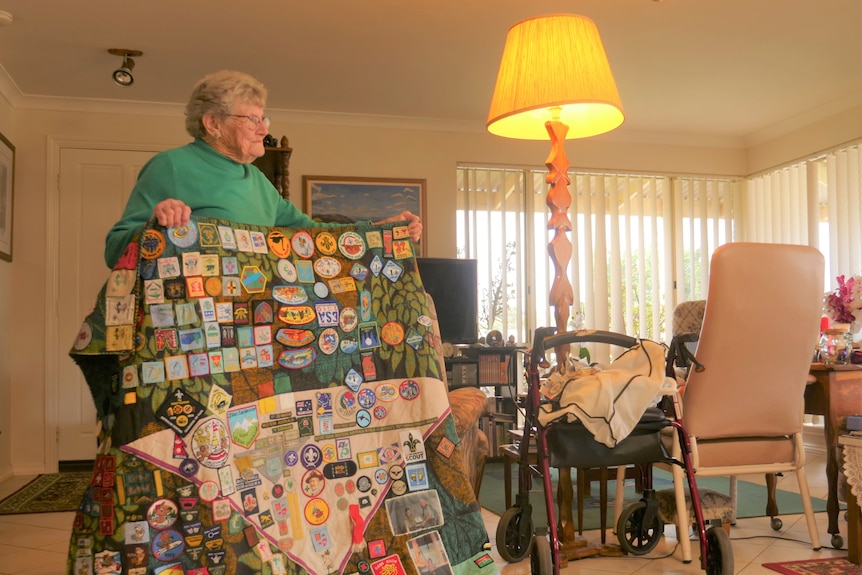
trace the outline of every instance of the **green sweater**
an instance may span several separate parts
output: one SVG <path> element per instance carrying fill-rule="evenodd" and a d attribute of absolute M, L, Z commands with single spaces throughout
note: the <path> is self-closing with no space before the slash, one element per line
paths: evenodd
<path fill-rule="evenodd" d="M 152 216 L 155 205 L 168 198 L 178 199 L 190 207 L 194 215 L 235 221 L 254 225 L 292 227 L 335 227 L 342 224 L 327 224 L 314 221 L 291 202 L 282 198 L 276 189 L 256 166 L 236 162 L 217 152 L 202 140 L 196 139 L 188 145 L 157 154 L 143 166 L 121 218 L 106 236 L 105 262 L 111 268 L 134 236 Z"/>

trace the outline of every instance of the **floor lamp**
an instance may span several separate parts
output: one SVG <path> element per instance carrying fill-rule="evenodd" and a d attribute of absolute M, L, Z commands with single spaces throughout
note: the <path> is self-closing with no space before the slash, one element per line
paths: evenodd
<path fill-rule="evenodd" d="M 551 153 L 546 161 L 548 190 L 546 203 L 551 211 L 547 229 L 555 231 L 547 249 L 554 268 L 554 275 L 548 302 L 554 307 L 557 332 L 566 331 L 573 301 L 573 292 L 567 270 L 572 253 L 572 244 L 569 238 L 572 226 L 568 211 L 571 204 L 568 170 L 569 162 L 565 152 L 565 140 L 597 135 L 617 128 L 624 120 L 622 105 L 597 27 L 591 19 L 579 15 L 557 14 L 530 18 L 514 24 L 508 31 L 487 121 L 487 130 L 493 134 L 514 139 L 551 140 Z M 575 539 L 571 519 L 571 505 L 564 511 L 561 504 L 560 527 L 564 541 Z M 571 500 L 571 482 L 568 470 L 560 469 L 558 500 Z M 556 348 L 557 368 L 563 371 L 568 355 L 568 348 Z"/>

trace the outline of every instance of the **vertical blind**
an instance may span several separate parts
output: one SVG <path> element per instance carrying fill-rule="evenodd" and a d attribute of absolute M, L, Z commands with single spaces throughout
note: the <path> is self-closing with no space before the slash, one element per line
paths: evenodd
<path fill-rule="evenodd" d="M 669 339 L 669 311 L 678 300 L 704 298 L 709 254 L 719 245 L 734 238 L 734 203 L 739 182 L 704 178 L 671 178 L 667 176 L 570 172 L 570 181 L 573 255 L 567 269 L 574 294 L 570 327 L 610 330 L 662 341 Z M 524 343 L 536 327 L 555 324 L 548 296 L 553 273 L 547 246 L 553 235 L 547 224 L 550 213 L 545 203 L 547 188 L 544 170 L 473 167 L 458 168 L 457 218 L 459 255 L 480 260 L 479 313 L 480 333 L 494 328 Z"/>
<path fill-rule="evenodd" d="M 572 257 L 567 269 L 575 297 L 569 328 L 606 329 L 661 341 L 670 341 L 670 314 L 677 302 L 706 298 L 710 255 L 720 244 L 736 241 L 806 244 L 820 248 L 828 262 L 824 290 L 834 287 L 836 274 L 862 274 L 862 147 L 857 143 L 806 160 L 743 179 L 680 176 L 622 174 L 570 171 Z M 547 185 L 544 170 L 474 166 L 458 167 L 457 211 L 459 257 L 477 258 L 480 267 L 479 316 L 480 333 L 495 328 L 519 342 L 528 342 L 535 327 L 555 324 L 548 297 L 553 271 L 547 248 L 552 232 L 548 230 Z"/>

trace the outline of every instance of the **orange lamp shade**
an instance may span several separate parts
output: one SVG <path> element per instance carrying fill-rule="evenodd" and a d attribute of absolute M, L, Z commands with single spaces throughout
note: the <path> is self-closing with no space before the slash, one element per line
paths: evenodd
<path fill-rule="evenodd" d="M 591 19 L 579 15 L 559 14 L 530 18 L 514 24 L 508 32 L 488 117 L 487 128 L 492 134 L 512 138 L 542 140 L 548 139 L 545 122 L 552 119 L 564 123 L 568 128 L 566 139 L 587 137 L 607 132 L 620 126 L 624 119 L 623 108 L 597 27 Z"/>

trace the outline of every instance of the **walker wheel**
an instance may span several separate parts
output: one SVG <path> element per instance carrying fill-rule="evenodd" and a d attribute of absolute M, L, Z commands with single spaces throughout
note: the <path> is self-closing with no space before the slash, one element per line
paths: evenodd
<path fill-rule="evenodd" d="M 496 530 L 496 538 L 497 548 L 501 558 L 510 563 L 519 562 L 529 554 L 533 543 L 533 524 L 530 515 L 524 512 L 520 506 L 513 506 L 506 510 L 501 517 Z"/>
<path fill-rule="evenodd" d="M 616 530 L 620 545 L 624 552 L 635 555 L 643 555 L 649 553 L 658 543 L 663 534 L 664 525 L 658 515 L 654 517 L 650 525 L 644 525 L 644 517 L 647 504 L 643 501 L 638 501 L 626 507 L 621 514 L 618 520 Z"/>
<path fill-rule="evenodd" d="M 831 542 L 832 547 L 836 549 L 842 549 L 844 544 L 843 538 L 840 533 L 836 533 L 832 535 Z"/>
<path fill-rule="evenodd" d="M 774 531 L 778 531 L 782 529 L 783 525 L 783 523 L 781 519 L 777 517 L 772 517 L 770 521 L 770 525 L 771 527 Z"/>
<path fill-rule="evenodd" d="M 712 526 L 706 532 L 707 553 L 706 564 L 706 575 L 734 575 L 734 561 L 733 552 L 730 539 L 726 531 L 721 527 Z"/>
<path fill-rule="evenodd" d="M 531 554 L 531 571 L 532 575 L 551 575 L 553 570 L 551 551 L 549 542 L 546 536 L 542 535 L 533 537 L 533 542 Z"/>

